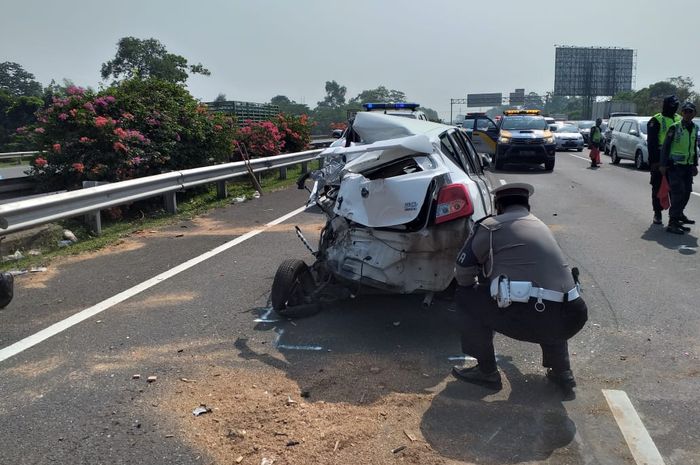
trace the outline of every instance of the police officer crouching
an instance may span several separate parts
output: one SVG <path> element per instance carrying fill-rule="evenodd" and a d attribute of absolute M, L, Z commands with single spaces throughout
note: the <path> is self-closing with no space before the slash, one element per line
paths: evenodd
<path fill-rule="evenodd" d="M 567 341 L 581 330 L 587 320 L 587 307 L 579 293 L 576 268 L 573 274 L 569 269 L 564 256 L 549 228 L 530 212 L 529 197 L 534 191 L 534 187 L 524 183 L 510 183 L 493 190 L 497 215 L 478 222 L 459 254 L 455 273 L 458 285 L 456 300 L 463 322 L 461 338 L 463 352 L 477 359 L 477 365 L 467 368 L 453 367 L 453 375 L 462 380 L 496 389 L 501 389 L 501 379 L 496 363 L 493 341 L 495 331 L 515 339 L 540 344 L 548 378 L 566 390 L 571 390 L 576 384 L 570 365 Z"/>

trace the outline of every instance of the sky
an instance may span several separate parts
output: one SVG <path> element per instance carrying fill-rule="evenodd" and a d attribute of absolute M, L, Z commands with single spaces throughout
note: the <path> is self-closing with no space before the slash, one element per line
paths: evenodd
<path fill-rule="evenodd" d="M 449 119 L 451 98 L 466 98 L 467 93 L 511 92 L 517 87 L 541 94 L 553 89 L 555 45 L 623 47 L 637 49 L 636 89 L 673 76 L 690 76 L 700 86 L 700 62 L 697 58 L 699 14 L 694 0 L 635 1 L 443 0 L 243 0 L 110 0 L 2 0 L 0 20 L 0 61 L 18 62 L 44 85 L 67 78 L 79 86 L 99 88 L 101 64 L 113 58 L 120 37 L 157 38 L 172 53 L 184 56 L 191 64 L 200 62 L 211 71 L 211 77 L 192 76 L 186 84 L 196 98 L 209 102 L 222 92 L 231 100 L 266 102 L 278 94 L 313 107 L 325 96 L 325 81 L 334 80 L 347 88 L 347 99 L 380 85 L 405 92 L 408 100 L 436 110 L 443 119 Z M 454 106 L 455 113 L 466 108 Z M 683 43 L 684 33 L 691 41 Z"/>

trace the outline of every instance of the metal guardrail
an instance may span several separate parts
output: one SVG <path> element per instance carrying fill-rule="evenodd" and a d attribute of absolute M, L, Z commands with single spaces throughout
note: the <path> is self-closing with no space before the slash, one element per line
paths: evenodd
<path fill-rule="evenodd" d="M 143 199 L 166 195 L 166 203 L 171 211 L 176 208 L 175 193 L 199 185 L 218 182 L 222 183 L 230 179 L 248 174 L 246 163 L 241 161 L 173 172 L 87 188 L 38 198 L 26 199 L 0 205 L 0 233 L 11 233 L 58 220 L 98 212 L 103 209 Z M 308 162 L 317 159 L 322 150 L 307 151 L 250 160 L 250 168 L 256 173 Z"/>
<path fill-rule="evenodd" d="M 25 151 L 23 152 L 8 152 L 0 153 L 0 160 L 7 159 L 17 159 L 21 160 L 22 158 L 27 157 L 41 153 L 37 151 Z"/>

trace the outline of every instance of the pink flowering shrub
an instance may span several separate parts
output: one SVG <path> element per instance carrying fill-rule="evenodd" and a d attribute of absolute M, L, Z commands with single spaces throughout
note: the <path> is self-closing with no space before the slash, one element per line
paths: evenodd
<path fill-rule="evenodd" d="M 208 112 L 181 86 L 152 79 L 145 80 L 133 79 L 96 94 L 77 87 L 68 88 L 65 96 L 54 97 L 50 105 L 38 113 L 34 127 L 22 128 L 23 132 L 32 137 L 43 154 L 31 163 L 31 170 L 43 190 L 70 189 L 80 187 L 83 180 L 107 181 L 112 182 L 177 170 L 191 168 L 228 160 L 234 147 L 235 123 L 231 118 Z"/>
<path fill-rule="evenodd" d="M 279 114 L 274 121 L 283 138 L 284 144 L 284 152 L 291 153 L 307 150 L 311 139 L 311 133 L 312 125 L 307 115 L 295 116 L 293 115 Z"/>
<path fill-rule="evenodd" d="M 250 157 L 264 157 L 278 155 L 284 148 L 285 141 L 283 135 L 275 124 L 269 121 L 257 122 L 253 122 L 247 119 L 239 130 L 236 140 L 236 144 L 244 144 Z"/>

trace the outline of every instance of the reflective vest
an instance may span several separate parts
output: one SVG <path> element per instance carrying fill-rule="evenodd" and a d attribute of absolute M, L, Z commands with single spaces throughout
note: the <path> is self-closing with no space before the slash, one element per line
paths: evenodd
<path fill-rule="evenodd" d="M 694 159 L 697 141 L 698 127 L 694 122 L 690 130 L 684 126 L 681 122 L 677 122 L 673 126 L 675 130 L 674 136 L 670 148 L 670 158 L 674 164 L 685 165 L 694 164 Z"/>
<path fill-rule="evenodd" d="M 596 144 L 600 143 L 601 139 L 601 131 L 599 127 L 594 125 L 591 129 L 592 136 L 591 137 L 592 142 L 596 143 Z"/>
<path fill-rule="evenodd" d="M 674 124 L 681 121 L 681 116 L 675 113 L 673 118 L 667 117 L 660 113 L 658 113 L 652 117 L 658 120 L 660 126 L 658 138 L 658 145 L 663 146 L 669 128 Z"/>

